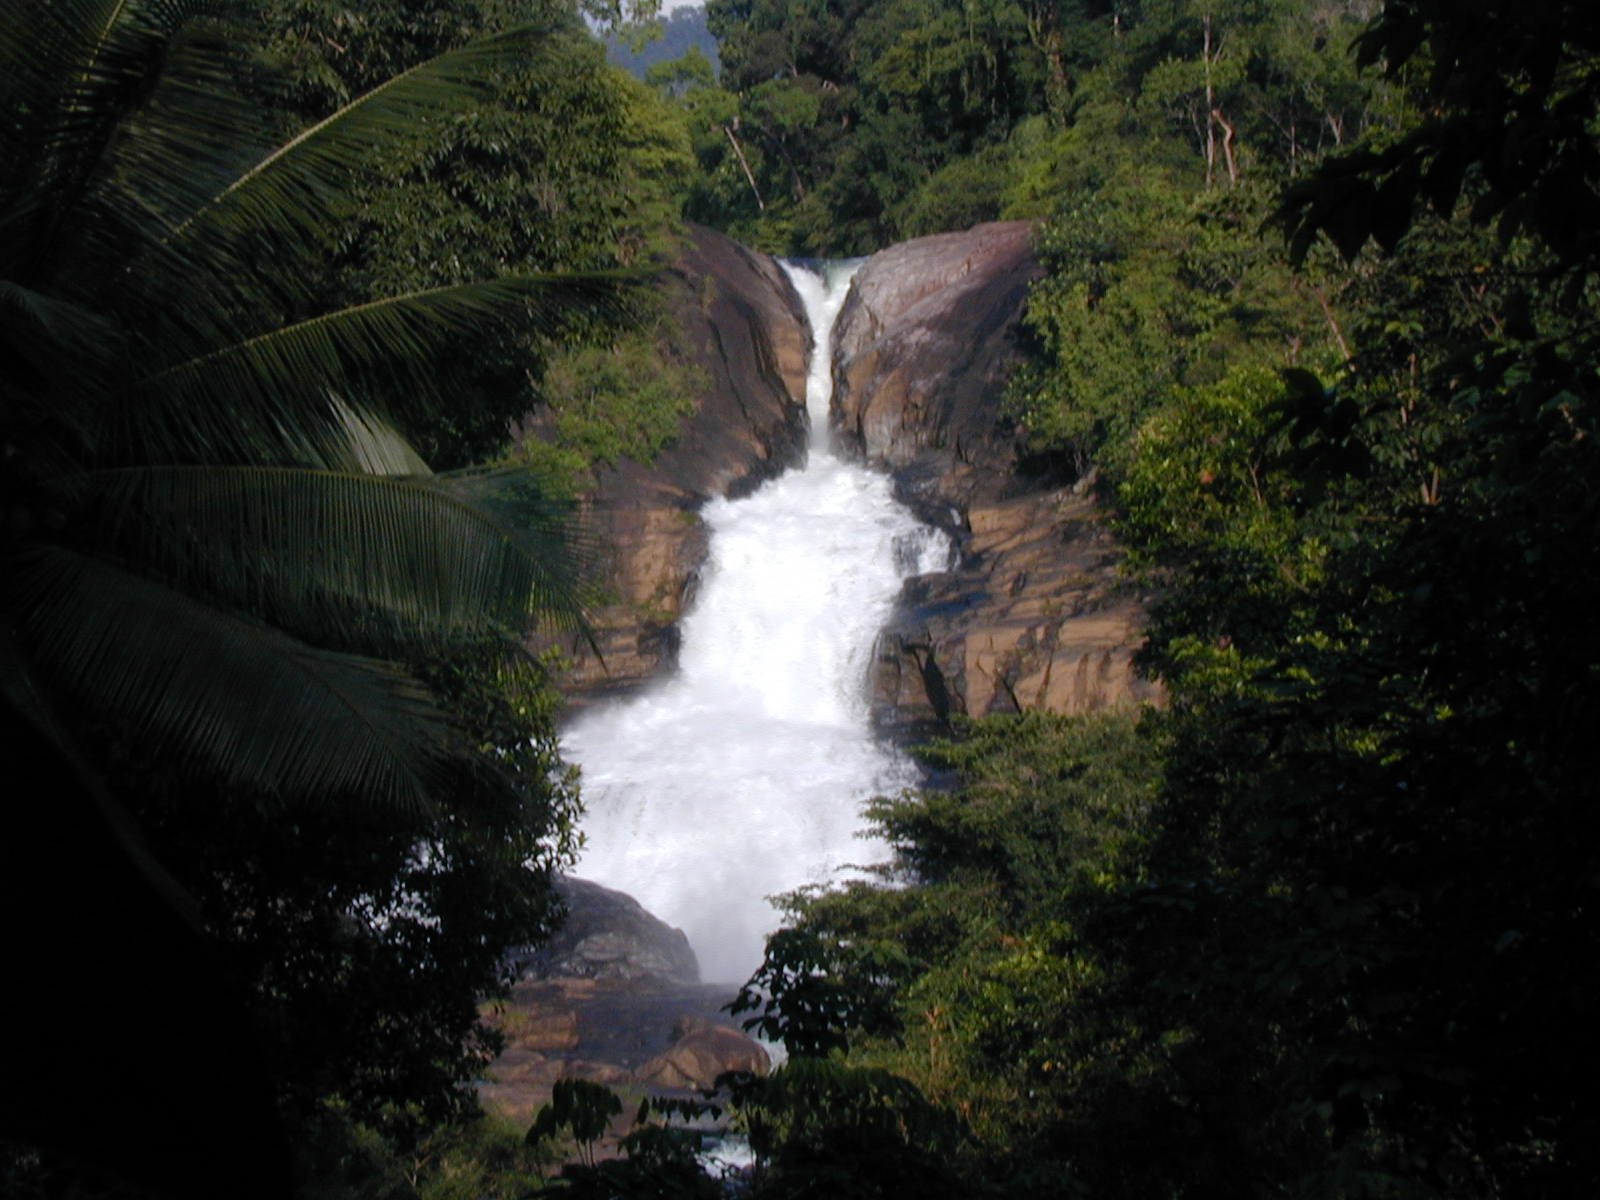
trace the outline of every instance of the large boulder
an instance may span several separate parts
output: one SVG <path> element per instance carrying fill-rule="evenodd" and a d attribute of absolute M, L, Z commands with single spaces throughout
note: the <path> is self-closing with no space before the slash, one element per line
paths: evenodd
<path fill-rule="evenodd" d="M 575 667 L 563 686 L 577 704 L 633 689 L 675 661 L 678 624 L 707 553 L 707 538 L 697 510 L 708 498 L 744 495 L 802 459 L 806 443 L 805 380 L 811 334 L 798 296 L 777 262 L 708 229 L 691 226 L 678 260 L 661 276 L 661 290 L 682 335 L 672 350 L 681 361 L 699 367 L 709 382 L 675 440 L 646 465 L 626 459 L 601 470 L 582 507 L 587 536 L 604 557 L 599 565 L 606 599 L 591 615 L 599 656 L 580 643 L 570 645 Z"/>
<path fill-rule="evenodd" d="M 1040 275 L 1027 222 L 989 224 L 894 245 L 868 259 L 857 275 L 835 332 L 835 418 L 846 445 L 894 474 L 900 496 L 955 537 L 960 554 L 957 569 L 911 582 L 892 625 L 879 640 L 872 678 L 873 710 L 880 727 L 910 738 L 925 734 L 952 716 L 1034 710 L 1079 713 L 1161 700 L 1160 688 L 1134 669 L 1134 651 L 1142 640 L 1146 599 L 1121 578 L 1122 554 L 1093 495 L 1092 479 L 1033 478 L 1025 468 L 1020 437 L 1001 412 L 1006 381 L 1020 356 L 1018 333 L 1029 287 Z"/>
<path fill-rule="evenodd" d="M 844 442 L 870 461 L 890 467 L 914 502 L 961 507 L 975 494 L 1005 490 L 1016 468 L 1016 440 L 999 416 L 1004 384 L 1017 358 L 1016 334 L 1030 285 L 1041 273 L 1032 249 L 1028 222 L 984 224 L 964 233 L 940 234 L 894 245 L 870 257 L 857 274 L 835 329 L 833 418 Z"/>
<path fill-rule="evenodd" d="M 520 965 L 524 973 L 544 978 L 556 977 L 601 980 L 645 980 L 673 984 L 698 984 L 699 966 L 685 934 L 649 913 L 632 897 L 583 879 L 566 876 L 557 879 L 556 888 L 568 911 L 560 928 L 545 945 L 528 955 Z"/>
<path fill-rule="evenodd" d="M 713 1088 L 719 1076 L 731 1072 L 767 1073 L 771 1066 L 768 1052 L 758 1043 L 732 1027 L 689 1014 L 674 1023 L 671 1046 L 644 1065 L 635 1075 L 638 1082 L 654 1088 L 680 1090 Z"/>

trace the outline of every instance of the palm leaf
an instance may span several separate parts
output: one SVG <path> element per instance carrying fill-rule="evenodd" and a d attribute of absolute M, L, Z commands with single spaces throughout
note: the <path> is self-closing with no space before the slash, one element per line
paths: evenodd
<path fill-rule="evenodd" d="M 241 59 L 227 42 L 197 32 L 196 20 L 241 8 L 224 0 L 68 0 L 64 3 L 19 5 L 12 0 L 0 25 L 0 100 L 9 116 L 0 132 L 0 221 L 5 225 L 6 260 L 0 268 L 13 277 L 40 279 L 57 274 L 61 256 L 102 268 L 136 248 L 154 216 L 157 232 L 170 228 L 168 213 L 189 211 L 236 174 L 250 142 L 240 132 L 260 125 L 259 112 L 236 94 Z M 76 270 L 94 285 L 109 281 L 104 269 Z"/>
<path fill-rule="evenodd" d="M 531 23 L 478 40 L 402 72 L 271 150 L 197 207 L 175 229 L 175 239 L 202 237 L 216 230 L 246 229 L 256 236 L 270 232 L 317 236 L 326 229 L 328 180 L 343 178 L 370 164 L 373 145 L 396 145 L 410 140 L 427 121 L 485 96 L 492 89 L 496 70 L 528 54 L 540 39 L 548 37 L 557 26 L 549 23 Z"/>
<path fill-rule="evenodd" d="M 199 907 L 193 897 L 155 857 L 135 819 L 111 793 L 102 777 L 64 728 L 57 714 L 40 694 L 22 663 L 12 630 L 0 624 L 0 701 L 14 712 L 24 728 L 54 751 L 59 767 L 74 777 L 82 795 L 93 803 L 110 834 L 134 866 L 166 904 L 194 930 L 203 927 Z M 56 790 L 53 799 L 59 799 L 63 780 L 52 780 Z"/>
<path fill-rule="evenodd" d="M 368 475 L 412 476 L 432 476 L 432 471 L 417 452 L 392 425 L 333 394 L 328 398 L 335 422 L 343 430 L 348 458 L 355 470 Z"/>
<path fill-rule="evenodd" d="M 349 469 L 347 431 L 338 424 L 327 404 L 328 393 L 349 393 L 361 371 L 386 374 L 388 384 L 412 393 L 432 387 L 425 370 L 433 355 L 463 331 L 524 319 L 547 324 L 558 310 L 603 309 L 612 302 L 621 276 L 597 273 L 584 275 L 538 274 L 447 286 L 364 303 L 276 329 L 195 356 L 133 381 L 126 398 L 104 419 L 111 430 L 110 453 L 117 458 L 190 460 L 198 453 L 236 462 L 297 463 L 332 469 Z M 219 394 L 231 398 L 226 407 L 214 403 Z"/>
<path fill-rule="evenodd" d="M 281 468 L 134 467 L 75 478 L 74 487 L 101 491 L 109 536 L 126 552 L 136 552 L 173 578 L 312 638 L 391 649 L 407 646 L 441 650 L 453 642 L 496 637 L 516 641 L 534 621 L 582 630 L 582 595 L 574 565 L 555 520 L 529 520 L 529 505 L 496 512 L 466 497 L 461 481 Z"/>
<path fill-rule="evenodd" d="M 448 726 L 422 687 L 388 664 L 315 648 L 261 623 L 200 604 L 187 595 L 98 558 L 52 546 L 17 555 L 7 590 L 26 667 L 60 702 L 89 717 L 126 719 L 129 733 L 157 754 L 262 796 L 289 799 L 358 797 L 398 811 L 413 812 L 430 807 L 448 750 Z"/>
<path fill-rule="evenodd" d="M 81 447 L 92 435 L 80 408 L 62 405 L 58 398 L 62 390 L 90 394 L 102 390 L 119 342 L 114 327 L 90 311 L 0 278 L 0 359 L 9 365 L 0 375 L 0 396 L 7 426 L 27 425 L 38 432 L 49 427 L 55 436 L 33 438 L 27 466 L 36 472 L 49 472 L 68 444 Z"/>

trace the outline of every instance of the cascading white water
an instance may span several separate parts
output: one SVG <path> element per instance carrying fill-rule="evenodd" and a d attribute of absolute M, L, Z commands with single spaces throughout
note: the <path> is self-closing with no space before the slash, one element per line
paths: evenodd
<path fill-rule="evenodd" d="M 580 875 L 634 896 L 655 915 L 686 931 L 708 982 L 743 982 L 761 961 L 764 939 L 779 919 L 765 898 L 837 876 L 842 867 L 884 858 L 883 845 L 859 839 L 863 801 L 914 783 L 916 772 L 904 756 L 872 738 L 864 693 L 870 652 L 906 576 L 944 567 L 949 547 L 944 535 L 919 523 L 893 498 L 888 479 L 827 451 L 832 329 L 855 266 L 835 265 L 824 276 L 786 264 L 812 325 L 814 341 L 806 394 L 813 438 L 808 462 L 740 501 L 714 500 L 702 512 L 710 531 L 710 554 L 697 601 L 683 623 L 679 670 L 672 678 L 637 697 L 586 713 L 565 732 L 565 755 L 582 767 L 586 813 Z"/>

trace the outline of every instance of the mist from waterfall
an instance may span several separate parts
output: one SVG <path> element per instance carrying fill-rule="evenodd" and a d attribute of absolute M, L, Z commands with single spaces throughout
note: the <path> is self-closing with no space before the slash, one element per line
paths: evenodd
<path fill-rule="evenodd" d="M 742 982 L 760 964 L 765 936 L 779 924 L 767 897 L 836 878 L 843 867 L 883 860 L 887 847 L 861 837 L 863 801 L 916 783 L 916 770 L 902 753 L 876 740 L 869 729 L 866 690 L 870 656 L 906 576 L 944 568 L 950 548 L 944 535 L 917 522 L 892 496 L 889 478 L 837 457 L 827 448 L 832 328 L 856 264 L 831 264 L 823 274 L 785 263 L 811 322 L 814 341 L 806 394 L 812 441 L 808 461 L 740 501 L 713 500 L 701 512 L 710 530 L 710 549 L 697 598 L 684 620 L 678 672 L 638 696 L 584 713 L 564 734 L 565 754 L 582 767 L 586 845 L 575 873 L 636 897 L 650 912 L 686 931 L 708 982 Z"/>

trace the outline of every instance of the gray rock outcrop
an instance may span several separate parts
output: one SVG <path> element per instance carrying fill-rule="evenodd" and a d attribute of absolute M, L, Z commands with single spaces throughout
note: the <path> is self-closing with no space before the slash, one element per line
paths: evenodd
<path fill-rule="evenodd" d="M 1000 398 L 1017 354 L 1015 338 L 1029 288 L 1041 272 L 1032 251 L 1030 226 L 1022 221 L 979 226 L 967 232 L 936 235 L 894 245 L 870 257 L 856 275 L 834 333 L 835 381 L 832 416 L 844 442 L 871 462 L 890 467 L 914 500 L 958 506 L 973 493 L 1004 491 L 1016 466 L 1014 437 L 999 419 Z"/>
<path fill-rule="evenodd" d="M 604 980 L 652 980 L 663 983 L 691 985 L 699 983 L 699 965 L 684 933 L 651 915 L 632 897 L 586 880 L 566 876 L 557 878 L 556 887 L 569 913 L 551 940 L 530 955 L 520 964 L 524 975 Z"/>

